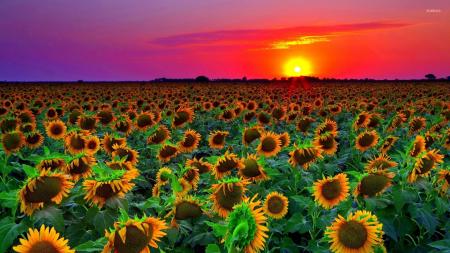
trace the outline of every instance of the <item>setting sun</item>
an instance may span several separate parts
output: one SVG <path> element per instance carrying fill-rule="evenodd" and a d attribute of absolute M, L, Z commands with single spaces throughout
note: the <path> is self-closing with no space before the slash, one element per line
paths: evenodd
<path fill-rule="evenodd" d="M 284 75 L 289 76 L 287 77 L 303 76 L 307 76 L 312 74 L 312 70 L 310 62 L 304 59 L 300 58 L 293 58 L 286 62 L 284 66 Z"/>

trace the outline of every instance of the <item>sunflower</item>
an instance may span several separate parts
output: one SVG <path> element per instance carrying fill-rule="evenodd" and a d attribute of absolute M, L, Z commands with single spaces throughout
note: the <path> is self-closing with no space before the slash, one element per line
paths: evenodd
<path fill-rule="evenodd" d="M 409 126 L 409 133 L 412 134 L 420 131 L 425 128 L 426 124 L 426 119 L 423 117 L 415 117 L 411 119 Z"/>
<path fill-rule="evenodd" d="M 306 170 L 313 163 L 318 159 L 324 158 L 321 154 L 322 150 L 320 148 L 316 147 L 298 147 L 294 144 L 294 150 L 289 153 L 290 158 L 289 159 L 289 165 L 290 163 L 292 167 L 300 166 L 304 169 Z"/>
<path fill-rule="evenodd" d="M 184 107 L 180 108 L 176 111 L 172 122 L 172 126 L 175 128 L 181 127 L 187 123 L 191 123 L 193 121 L 194 117 L 194 110 L 191 108 L 187 107 Z"/>
<path fill-rule="evenodd" d="M 379 137 L 376 131 L 374 130 L 370 131 L 366 131 L 358 135 L 355 141 L 355 143 L 356 149 L 361 150 L 359 151 L 363 152 L 375 146 L 378 142 Z"/>
<path fill-rule="evenodd" d="M 121 159 L 125 158 L 125 161 L 130 162 L 134 167 L 138 162 L 139 155 L 138 152 L 133 149 L 129 148 L 126 144 L 118 145 L 119 144 L 114 144 L 113 147 L 114 151 L 112 153 L 112 158 L 114 159 L 119 158 L 117 159 Z"/>
<path fill-rule="evenodd" d="M 240 167 L 238 171 L 239 176 L 240 176 L 250 181 L 260 181 L 268 179 L 268 177 L 263 167 L 258 163 L 258 159 L 256 155 L 252 154 L 251 154 L 246 157 L 246 158 L 242 159 L 242 165 L 244 165 Z"/>
<path fill-rule="evenodd" d="M 301 132 L 303 133 L 307 133 L 313 122 L 315 122 L 315 119 L 307 116 L 304 116 L 297 121 L 296 125 L 296 129 Z"/>
<path fill-rule="evenodd" d="M 395 136 L 388 136 L 384 141 L 379 150 L 382 153 L 387 153 L 393 146 L 399 138 Z"/>
<path fill-rule="evenodd" d="M 118 146 L 125 144 L 126 146 L 126 138 L 117 137 L 117 136 L 106 133 L 103 138 L 102 141 L 102 146 L 106 153 L 110 154 L 114 151 L 113 147 L 115 144 L 120 145 Z"/>
<path fill-rule="evenodd" d="M 2 145 L 5 152 L 7 154 L 13 153 L 19 151 L 26 143 L 25 138 L 22 132 L 16 131 L 11 131 L 13 132 L 4 133 L 2 136 Z"/>
<path fill-rule="evenodd" d="M 425 139 L 423 136 L 419 135 L 417 135 L 414 141 L 411 146 L 409 153 L 411 157 L 417 157 L 418 155 L 426 150 L 425 143 Z"/>
<path fill-rule="evenodd" d="M 192 189 L 192 185 L 185 179 L 184 178 L 180 178 L 178 181 L 178 182 L 181 186 L 181 191 L 176 192 L 176 196 L 181 197 L 187 195 L 190 190 Z"/>
<path fill-rule="evenodd" d="M 387 130 L 389 132 L 393 131 L 394 130 L 398 127 L 403 123 L 406 122 L 408 117 L 403 113 L 399 112 L 394 116 L 394 117 L 391 122 Z"/>
<path fill-rule="evenodd" d="M 376 247 L 382 247 L 383 243 L 382 235 L 383 237 L 383 224 L 379 222 L 376 216 L 371 214 L 371 212 L 359 210 L 351 214 L 346 219 L 339 215 L 331 225 L 326 228 L 325 235 L 326 240 L 331 243 L 330 250 L 337 253 L 367 253 L 374 252 Z"/>
<path fill-rule="evenodd" d="M 131 162 L 125 161 L 112 161 L 110 162 L 106 162 L 106 165 L 113 170 L 127 170 L 125 171 L 137 170 Z"/>
<path fill-rule="evenodd" d="M 115 120 L 114 114 L 113 113 L 111 109 L 103 109 L 96 114 L 98 115 L 96 115 L 100 123 L 105 126 L 109 124 Z"/>
<path fill-rule="evenodd" d="M 440 154 L 438 150 L 430 150 L 430 151 L 420 154 L 416 159 L 416 161 L 414 167 L 410 173 L 408 177 L 408 182 L 412 183 L 416 181 L 418 177 L 425 177 L 429 175 L 432 169 L 436 167 L 438 163 L 442 163 L 443 161 L 444 156 Z"/>
<path fill-rule="evenodd" d="M 326 133 L 330 133 L 334 136 L 337 136 L 338 132 L 338 129 L 337 124 L 335 121 L 328 119 L 327 118 L 324 122 L 317 126 L 316 130 L 315 132 L 316 136 L 320 136 Z"/>
<path fill-rule="evenodd" d="M 437 182 L 441 182 L 442 186 L 441 184 L 440 192 L 444 195 L 446 195 L 449 188 L 450 180 L 450 170 L 440 170 L 438 173 L 438 177 Z"/>
<path fill-rule="evenodd" d="M 367 127 L 368 123 L 369 124 L 371 116 L 372 116 L 371 114 L 365 111 L 363 111 L 357 115 L 353 123 L 353 127 L 356 131 L 358 129 Z"/>
<path fill-rule="evenodd" d="M 55 121 L 48 122 L 46 125 L 46 132 L 49 137 L 56 140 L 64 138 L 64 135 L 65 137 L 67 127 L 66 126 L 61 120 L 53 120 Z"/>
<path fill-rule="evenodd" d="M 63 171 L 67 164 L 66 163 L 64 159 L 60 158 L 51 158 L 47 159 L 44 159 L 39 162 L 36 167 L 39 171 L 47 170 L 54 171 Z"/>
<path fill-rule="evenodd" d="M 278 135 L 281 142 L 281 148 L 284 148 L 289 146 L 290 142 L 290 136 L 288 132 L 285 132 L 283 133 L 279 135 Z"/>
<path fill-rule="evenodd" d="M 81 129 L 86 131 L 93 132 L 95 131 L 97 122 L 98 120 L 96 116 L 86 115 L 80 115 L 77 120 L 77 124 Z"/>
<path fill-rule="evenodd" d="M 250 112 L 246 112 L 244 115 L 243 120 L 244 123 L 250 122 L 256 115 L 256 112 L 252 111 L 248 111 Z"/>
<path fill-rule="evenodd" d="M 36 125 L 33 123 L 26 123 L 24 124 L 20 124 L 18 128 L 18 130 L 25 134 L 30 133 L 36 130 Z"/>
<path fill-rule="evenodd" d="M 72 125 L 76 124 L 78 119 L 82 114 L 82 112 L 78 109 L 74 109 L 76 110 L 71 111 L 68 118 L 69 124 L 73 124 Z"/>
<path fill-rule="evenodd" d="M 100 208 L 102 208 L 106 203 L 108 201 L 112 199 L 120 199 L 124 198 L 125 194 L 131 190 L 135 184 L 130 181 L 135 178 L 132 171 L 123 171 L 123 174 L 113 179 L 111 178 L 100 178 L 97 176 L 93 179 L 88 179 L 83 182 L 83 187 L 86 193 L 84 199 L 92 204 L 94 204 Z"/>
<path fill-rule="evenodd" d="M 261 136 L 261 127 L 257 126 L 252 127 L 248 128 L 246 127 L 244 130 L 242 136 L 242 141 L 245 146 L 247 146 L 251 144 L 254 141 L 260 138 Z"/>
<path fill-rule="evenodd" d="M 227 220 L 227 230 L 224 237 L 225 245 L 229 252 L 234 252 L 257 253 L 264 249 L 266 238 L 268 237 L 267 233 L 269 230 L 266 223 L 266 218 L 264 214 L 263 208 L 259 207 L 261 201 L 254 201 L 257 195 L 256 195 L 251 199 L 246 198 L 239 204 L 235 205 Z M 235 239 L 237 235 L 238 239 Z"/>
<path fill-rule="evenodd" d="M 98 152 L 98 151 L 100 148 L 100 141 L 98 137 L 96 136 L 87 136 L 85 142 L 85 147 L 84 149 L 86 153 L 93 155 Z"/>
<path fill-rule="evenodd" d="M 274 218 L 275 219 L 280 219 L 284 217 L 287 214 L 288 210 L 288 199 L 283 194 L 276 192 L 272 192 L 268 194 L 264 203 L 264 213 L 270 217 Z"/>
<path fill-rule="evenodd" d="M 65 136 L 65 145 L 68 152 L 73 155 L 83 152 L 86 144 L 85 135 L 72 131 Z"/>
<path fill-rule="evenodd" d="M 330 209 L 337 205 L 342 201 L 346 199 L 349 194 L 349 182 L 346 174 L 340 173 L 333 177 L 329 177 L 319 180 L 314 183 L 314 193 L 315 201 L 319 203 L 322 207 L 326 209 Z"/>
<path fill-rule="evenodd" d="M 4 119 L 0 122 L 0 129 L 2 133 L 7 133 L 13 131 L 14 131 L 19 127 L 19 123 L 17 119 L 12 117 L 12 118 L 9 117 Z"/>
<path fill-rule="evenodd" d="M 210 133 L 208 140 L 210 148 L 216 149 L 220 149 L 224 148 L 225 144 L 225 139 L 229 134 L 229 132 L 227 131 L 219 131 L 217 130 Z"/>
<path fill-rule="evenodd" d="M 218 183 L 211 186 L 213 192 L 210 197 L 213 202 L 213 209 L 217 212 L 219 216 L 225 218 L 233 209 L 235 205 L 240 203 L 244 200 L 245 196 L 246 186 L 248 185 L 248 181 L 235 178 L 229 178 L 223 180 Z"/>
<path fill-rule="evenodd" d="M 219 119 L 220 119 L 226 122 L 232 121 L 236 116 L 236 114 L 234 110 L 228 109 L 226 111 L 225 109 L 219 117 Z"/>
<path fill-rule="evenodd" d="M 196 158 L 192 158 L 194 159 L 188 159 L 185 164 L 186 167 L 197 168 L 200 174 L 206 173 L 211 171 L 213 167 L 213 165 L 207 162 L 202 160 L 202 158 L 198 159 Z"/>
<path fill-rule="evenodd" d="M 35 149 L 39 147 L 43 144 L 44 140 L 44 139 L 43 135 L 40 132 L 36 131 L 32 131 L 34 132 L 26 133 L 25 136 L 25 144 L 28 148 Z"/>
<path fill-rule="evenodd" d="M 116 121 L 115 122 L 114 126 L 115 130 L 124 134 L 127 136 L 132 132 L 132 122 L 130 118 L 125 116 L 126 117 L 121 117 Z"/>
<path fill-rule="evenodd" d="M 193 189 L 196 190 L 198 186 L 198 183 L 200 178 L 200 174 L 197 168 L 189 168 L 184 172 L 183 177 L 183 179 L 190 184 Z"/>
<path fill-rule="evenodd" d="M 168 228 L 165 222 L 157 218 L 149 217 L 144 217 L 140 219 L 136 218 L 133 219 L 121 220 L 114 223 L 113 229 L 105 232 L 105 235 L 108 241 L 104 247 L 102 253 L 146 253 L 150 252 L 149 247 L 158 248 L 157 243 L 167 234 L 162 231 Z"/>
<path fill-rule="evenodd" d="M 282 107 L 276 107 L 272 109 L 271 114 L 272 117 L 277 120 L 280 121 L 284 119 L 286 115 L 286 108 Z"/>
<path fill-rule="evenodd" d="M 60 234 L 52 227 L 46 227 L 43 223 L 38 231 L 38 229 L 29 228 L 27 238 L 20 239 L 20 245 L 14 246 L 13 250 L 18 253 L 75 253 L 68 244 L 68 240 L 63 237 L 60 237 Z"/>
<path fill-rule="evenodd" d="M 257 116 L 258 123 L 261 125 L 269 125 L 271 122 L 271 115 L 263 111 L 261 111 Z"/>
<path fill-rule="evenodd" d="M 185 195 L 187 196 L 178 197 L 175 201 L 173 209 L 165 216 L 167 217 L 173 215 L 173 217 L 171 223 L 173 227 L 177 227 L 177 221 L 180 220 L 194 219 L 199 217 L 203 214 L 202 205 L 199 199 L 189 195 Z"/>
<path fill-rule="evenodd" d="M 160 125 L 156 131 L 151 135 L 148 137 L 147 142 L 149 144 L 160 144 L 169 139 L 170 139 L 170 132 L 166 126 L 164 125 Z"/>
<path fill-rule="evenodd" d="M 329 132 L 326 133 L 315 137 L 313 141 L 313 145 L 321 150 L 323 154 L 329 155 L 333 155 L 337 152 L 338 144 L 333 133 Z"/>
<path fill-rule="evenodd" d="M 385 170 L 394 167 L 398 165 L 396 162 L 391 160 L 391 159 L 388 155 L 381 153 L 380 155 L 376 157 L 369 160 L 365 167 L 365 169 L 368 173 L 369 172 L 380 170 Z"/>
<path fill-rule="evenodd" d="M 94 157 L 87 154 L 81 153 L 80 153 L 71 160 L 64 169 L 65 172 L 71 176 L 74 181 L 78 181 L 80 178 L 84 178 L 89 177 L 92 173 L 92 168 L 96 163 L 96 161 Z"/>
<path fill-rule="evenodd" d="M 20 208 L 21 212 L 31 216 L 35 210 L 42 208 L 45 204 L 53 202 L 53 203 L 57 204 L 61 203 L 62 199 L 67 196 L 70 189 L 72 189 L 74 184 L 69 180 L 69 176 L 59 173 L 54 173 L 47 170 L 43 169 L 37 177 L 29 178 L 25 184 L 19 192 Z"/>
<path fill-rule="evenodd" d="M 279 137 L 279 136 L 272 132 L 266 132 L 261 135 L 260 139 L 260 143 L 257 148 L 258 153 L 267 157 L 276 156 L 281 150 L 281 141 Z"/>
<path fill-rule="evenodd" d="M 391 182 L 395 175 L 393 172 L 388 172 L 385 170 L 377 170 L 363 177 L 355 189 L 353 194 L 354 196 L 373 197 L 382 194 L 385 190 L 391 186 Z"/>
<path fill-rule="evenodd" d="M 173 158 L 177 156 L 179 153 L 177 146 L 172 145 L 168 144 L 164 144 L 159 151 L 157 158 L 162 162 L 164 163 L 169 161 Z"/>
<path fill-rule="evenodd" d="M 182 141 L 177 144 L 179 145 L 177 145 L 180 152 L 187 153 L 191 152 L 197 148 L 199 144 L 201 137 L 201 135 L 194 130 L 190 130 L 190 129 L 184 133 L 184 137 Z"/>
<path fill-rule="evenodd" d="M 155 120 L 154 122 L 155 117 L 153 113 L 149 112 L 143 112 L 137 116 L 135 125 L 139 130 L 144 131 L 148 128 L 155 124 Z"/>
<path fill-rule="evenodd" d="M 237 169 L 238 170 L 242 168 L 243 168 L 243 164 L 236 154 L 227 152 L 226 150 L 226 152 L 223 156 L 219 157 L 215 165 L 214 166 L 212 175 L 213 174 L 214 175 L 216 179 L 220 179 L 224 177 L 225 176 L 230 175 L 233 169 Z"/>

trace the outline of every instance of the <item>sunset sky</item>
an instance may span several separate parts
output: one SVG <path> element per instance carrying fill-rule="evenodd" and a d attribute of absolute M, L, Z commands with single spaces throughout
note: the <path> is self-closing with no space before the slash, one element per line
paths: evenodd
<path fill-rule="evenodd" d="M 388 0 L 366 1 L 358 0 L 324 1 L 281 0 L 201 1 L 164 0 L 158 1 L 89 0 L 72 1 L 50 0 L 29 1 L 17 0 L 3 0 L 0 6 L 0 80 L 18 81 L 125 80 L 148 80 L 161 77 L 176 78 L 205 75 L 211 78 L 272 78 L 294 74 L 294 66 L 299 73 L 323 77 L 350 78 L 421 78 L 429 72 L 439 77 L 450 76 L 450 0 Z"/>

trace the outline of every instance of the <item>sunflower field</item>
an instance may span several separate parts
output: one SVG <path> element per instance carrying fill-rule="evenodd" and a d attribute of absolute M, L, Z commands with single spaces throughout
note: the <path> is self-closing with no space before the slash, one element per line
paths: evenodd
<path fill-rule="evenodd" d="M 0 252 L 41 253 L 101 252 L 106 253 L 196 252 L 218 253 L 295 252 L 340 252 L 344 253 L 395 252 L 450 252 L 449 192 L 450 166 L 450 84 L 443 82 L 315 82 L 307 89 L 280 82 L 268 83 L 156 83 L 0 84 L 0 212 Z"/>

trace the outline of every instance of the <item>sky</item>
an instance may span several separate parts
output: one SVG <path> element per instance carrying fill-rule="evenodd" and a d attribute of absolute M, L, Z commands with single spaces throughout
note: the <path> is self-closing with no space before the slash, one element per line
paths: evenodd
<path fill-rule="evenodd" d="M 438 77 L 450 77 L 450 0 L 337 0 L 245 0 L 235 1 L 213 0 L 204 1 L 190 0 L 83 0 L 74 1 L 62 0 L 2 0 L 0 7 L 0 80 L 17 81 L 61 81 L 90 80 L 94 81 L 149 80 L 156 78 L 191 78 L 202 74 L 212 78 L 274 78 L 297 75 L 340 78 L 410 79 L 421 78 L 428 73 L 433 73 Z"/>

